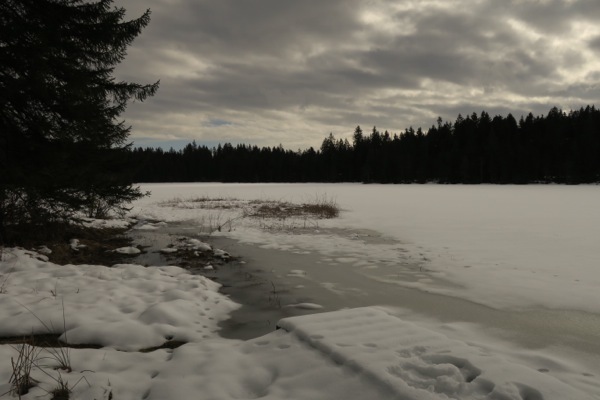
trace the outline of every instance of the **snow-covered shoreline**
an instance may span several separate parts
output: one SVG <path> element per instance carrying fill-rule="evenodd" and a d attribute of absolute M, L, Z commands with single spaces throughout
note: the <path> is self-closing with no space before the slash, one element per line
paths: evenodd
<path fill-rule="evenodd" d="M 284 319 L 279 322 L 281 330 L 244 342 L 218 338 L 216 323 L 238 306 L 216 291 L 218 285 L 198 275 L 191 275 L 178 267 L 148 267 L 126 264 L 110 267 L 87 265 L 58 265 L 45 261 L 34 252 L 13 248 L 3 250 L 0 273 L 8 278 L 0 296 L 1 336 L 17 336 L 66 330 L 60 338 L 72 344 L 97 344 L 102 348 L 69 349 L 69 371 L 58 369 L 57 360 L 43 350 L 31 375 L 37 383 L 23 399 L 51 398 L 50 393 L 60 378 L 68 383 L 74 399 L 175 399 L 190 398 L 213 399 L 256 398 L 288 399 L 343 398 L 436 399 L 536 399 L 594 398 L 554 377 L 546 367 L 565 366 L 563 362 L 549 357 L 536 360 L 542 368 L 534 369 L 515 362 L 492 347 L 453 339 L 390 314 L 383 309 L 363 308 Z M 0 397 L 9 398 L 10 359 L 15 357 L 17 345 L 0 345 L 0 381 Z M 174 349 L 162 348 L 148 352 L 139 351 L 171 340 L 186 343 Z"/>
<path fill-rule="evenodd" d="M 479 325 L 455 321 L 442 322 L 398 308 L 366 307 L 321 313 L 320 303 L 299 302 L 316 314 L 280 320 L 281 329 L 248 341 L 222 339 L 218 334 L 218 324 L 239 306 L 218 291 L 219 284 L 174 266 L 144 267 L 126 263 L 111 267 L 95 265 L 57 265 L 47 261 L 42 254 L 16 248 L 3 250 L 0 265 L 0 337 L 67 331 L 61 338 L 70 343 L 97 345 L 102 347 L 70 349 L 71 371 L 55 369 L 57 362 L 44 350 L 32 375 L 39 382 L 23 399 L 49 399 L 59 379 L 67 381 L 74 399 L 173 399 L 190 398 L 213 399 L 255 398 L 286 399 L 344 398 L 437 399 L 600 399 L 597 367 L 600 361 L 577 359 L 568 347 L 524 348 Z M 437 289 L 427 270 L 437 273 L 433 250 L 425 246 L 399 252 L 401 238 L 390 236 L 366 240 L 359 235 L 345 238 L 338 233 L 366 217 L 350 209 L 339 221 L 320 221 L 308 231 L 262 230 L 251 222 L 239 222 L 226 231 L 213 233 L 291 254 L 315 251 L 322 258 L 321 268 L 343 269 L 345 265 L 361 270 L 397 268 L 393 258 L 414 256 L 419 268 L 399 274 L 419 290 Z M 179 194 L 172 185 L 155 185 L 153 197 L 140 201 L 133 211 L 135 216 L 171 222 L 187 220 L 191 223 L 207 222 L 207 211 L 190 207 L 179 208 L 158 203 L 178 195 L 184 197 L 194 193 L 206 195 L 237 189 L 239 196 L 249 196 L 244 185 L 223 186 L 213 185 L 184 186 Z M 19 346 L 0 344 L 0 398 L 10 398 L 11 360 Z M 288 271 L 293 279 L 307 279 L 306 270 L 295 269 Z M 227 219 L 235 212 L 225 208 L 216 218 Z M 177 342 L 177 348 L 160 347 L 167 342 Z M 349 202 L 343 202 L 341 207 L 349 209 Z M 382 230 L 391 229 L 391 221 Z M 492 297 L 502 293 L 490 291 Z"/>

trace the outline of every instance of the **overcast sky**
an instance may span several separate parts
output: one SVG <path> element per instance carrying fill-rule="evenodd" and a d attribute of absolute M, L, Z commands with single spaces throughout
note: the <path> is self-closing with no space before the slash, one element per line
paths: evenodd
<path fill-rule="evenodd" d="M 600 2 L 594 0 L 115 0 L 115 5 L 125 7 L 131 19 L 150 7 L 152 21 L 130 48 L 127 59 L 117 70 L 117 78 L 143 83 L 161 80 L 159 92 L 146 102 L 131 104 L 124 116 L 133 127 L 131 138 L 138 145 L 180 145 L 194 140 L 198 143 L 213 145 L 218 142 L 247 143 L 293 149 L 317 147 L 331 131 L 337 138 L 349 138 L 357 124 L 368 132 L 375 124 L 381 131 L 400 132 L 410 126 L 428 128 L 439 116 L 453 122 L 457 115 L 487 110 L 491 115 L 513 113 L 517 118 L 526 113 L 545 114 L 555 105 L 566 110 L 600 102 Z"/>

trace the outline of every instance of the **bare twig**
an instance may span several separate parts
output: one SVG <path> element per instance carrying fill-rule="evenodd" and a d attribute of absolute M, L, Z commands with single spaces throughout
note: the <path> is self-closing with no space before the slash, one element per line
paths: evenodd
<path fill-rule="evenodd" d="M 270 281 L 272 287 L 272 291 L 270 292 L 269 299 L 269 303 L 270 303 L 274 304 L 277 308 L 281 309 L 282 307 L 281 303 L 281 299 L 273 281 Z"/>
<path fill-rule="evenodd" d="M 36 364 L 41 349 L 22 342 L 21 345 L 12 347 L 17 351 L 18 355 L 15 360 L 12 356 L 11 359 L 12 373 L 9 382 L 11 385 L 11 393 L 21 399 L 21 396 L 28 393 L 29 389 L 34 386 L 36 382 L 31 376 L 32 369 Z"/>

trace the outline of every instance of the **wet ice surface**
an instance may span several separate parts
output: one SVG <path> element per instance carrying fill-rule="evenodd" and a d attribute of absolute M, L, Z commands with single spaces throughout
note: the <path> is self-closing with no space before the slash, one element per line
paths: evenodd
<path fill-rule="evenodd" d="M 340 261 L 341 256 L 324 260 L 320 254 L 267 249 L 221 237 L 214 237 L 212 243 L 234 254 L 243 254 L 246 263 L 232 267 L 247 280 L 247 285 L 235 283 L 236 276 L 231 276 L 233 285 L 222 290 L 243 306 L 231 312 L 230 319 L 221 322 L 221 335 L 231 338 L 246 339 L 270 333 L 273 325 L 279 318 L 370 306 L 386 306 L 404 321 L 416 321 L 421 327 L 423 318 L 433 318 L 435 329 L 466 343 L 478 343 L 484 334 L 484 343 L 506 340 L 505 344 L 491 352 L 520 357 L 542 373 L 567 374 L 569 379 L 583 381 L 583 387 L 590 386 L 600 359 L 600 319 L 598 315 L 580 311 L 533 308 L 522 310 L 496 309 L 456 297 L 441 295 L 398 285 L 380 277 L 393 267 L 386 262 L 369 264 L 371 269 Z M 386 374 L 379 370 L 371 371 L 374 376 L 380 378 L 388 373 L 417 388 L 433 387 L 437 391 L 465 398 L 487 398 L 503 391 L 485 378 L 475 380 L 472 372 L 478 369 L 470 363 L 474 360 L 465 347 L 447 343 L 454 355 L 428 354 L 432 347 L 416 345 L 400 351 L 410 352 L 396 364 L 382 367 Z M 383 355 L 394 351 L 388 342 L 399 337 L 388 329 L 375 334 L 376 338 L 361 338 L 364 343 L 357 343 L 350 337 L 344 345 L 343 338 L 333 335 L 335 346 L 330 343 L 320 350 L 337 362 L 337 351 L 348 345 L 343 361 L 355 366 L 357 349 L 371 349 L 378 352 L 370 360 L 387 360 Z M 514 387 L 509 385 L 508 391 L 514 392 L 509 398 L 545 399 L 536 389 L 526 385 Z M 561 358 L 564 354 L 586 364 L 571 372 Z M 272 282 L 277 291 L 280 309 L 271 302 Z M 315 304 L 322 308 L 296 308 L 287 306 L 301 303 Z M 312 328 L 306 333 L 314 341 L 319 332 Z M 407 269 L 414 271 L 418 266 L 405 259 Z M 397 341 L 405 347 L 410 340 L 405 337 Z M 414 367 L 422 376 L 413 382 Z M 455 386 L 446 387 L 442 384 L 448 380 Z M 490 376 L 499 371 L 486 370 Z M 440 352 L 449 348 L 441 345 Z M 471 338 L 472 331 L 480 331 Z M 367 330 L 377 330 L 370 325 Z"/>
<path fill-rule="evenodd" d="M 242 305 L 243 310 L 231 314 L 229 319 L 220 323 L 220 335 L 225 338 L 246 339 L 257 337 L 273 331 L 276 323 L 281 318 L 314 312 L 320 309 L 321 305 L 309 303 L 315 296 L 308 296 L 299 287 L 290 287 L 290 282 L 281 279 L 268 265 L 261 262 L 257 265 L 250 256 L 226 261 L 214 258 L 185 261 L 186 267 L 190 272 L 205 276 L 221 284 L 221 292 L 230 296 L 233 300 Z M 190 222 L 163 224 L 155 229 L 133 229 L 128 233 L 136 245 L 144 249 L 143 253 L 133 258 L 132 262 L 144 265 L 182 265 L 181 253 L 175 252 L 164 252 L 164 248 L 170 248 L 184 237 L 212 243 L 213 249 L 224 250 L 234 255 L 239 254 L 235 241 L 221 237 L 209 237 L 197 234 L 198 228 Z M 303 258 L 290 260 L 298 265 L 303 265 L 307 261 Z M 141 226 L 149 226 L 143 220 Z"/>
<path fill-rule="evenodd" d="M 229 319 L 220 323 L 220 335 L 227 338 L 246 339 L 257 337 L 273 331 L 278 320 L 287 317 L 342 309 L 377 305 L 404 309 L 445 322 L 461 322 L 481 324 L 498 335 L 530 348 L 543 348 L 549 346 L 565 346 L 600 358 L 600 315 L 578 311 L 553 310 L 537 308 L 516 311 L 496 309 L 455 297 L 441 295 L 394 284 L 394 280 L 428 279 L 439 284 L 452 285 L 429 274 L 420 262 L 400 257 L 395 265 L 389 259 L 373 260 L 363 264 L 354 258 L 344 258 L 343 254 L 325 257 L 318 253 L 271 249 L 244 243 L 222 236 L 196 236 L 216 247 L 236 256 L 243 256 L 228 263 L 215 263 L 215 270 L 206 270 L 200 265 L 190 270 L 223 284 L 221 291 L 243 306 L 232 312 Z M 159 265 L 177 265 L 176 254 L 166 255 L 159 251 L 184 236 L 195 237 L 197 229 L 191 222 L 183 223 L 171 223 L 155 230 L 132 231 L 137 243 L 146 247 L 146 253 L 136 257 L 135 262 Z M 341 229 L 319 230 L 315 235 L 338 235 L 349 237 L 368 245 L 402 245 L 371 231 L 349 231 Z"/>
<path fill-rule="evenodd" d="M 257 321 L 262 319 L 256 305 L 263 303 L 269 315 L 277 314 L 282 317 L 288 316 L 291 311 L 302 314 L 376 305 L 396 307 L 407 309 L 443 322 L 457 321 L 481 324 L 498 334 L 531 348 L 541 348 L 553 345 L 571 347 L 584 353 L 592 352 L 600 358 L 600 315 L 582 312 L 541 309 L 532 309 L 520 311 L 495 309 L 455 297 L 445 296 L 396 285 L 378 279 L 379 275 L 371 273 L 385 267 L 366 269 L 333 263 L 328 264 L 315 254 L 291 254 L 285 251 L 265 249 L 252 245 L 242 244 L 230 239 L 215 237 L 212 242 L 234 254 L 243 254 L 246 264 L 236 267 L 241 275 L 252 274 L 254 282 L 264 282 L 253 287 L 256 291 L 250 291 L 242 297 L 233 289 L 224 289 L 224 293 L 230 293 L 233 299 L 243 304 L 242 308 L 233 312 L 232 320 Z M 274 282 L 282 305 L 308 302 L 322 305 L 322 310 L 272 310 L 266 292 L 271 290 L 270 282 Z M 256 329 L 252 332 L 244 332 L 244 324 L 240 325 L 225 334 L 233 337 L 244 338 L 268 332 L 270 325 L 263 326 L 264 330 Z M 249 309 L 247 303 L 254 305 Z M 236 333 L 236 328 L 242 329 Z"/>

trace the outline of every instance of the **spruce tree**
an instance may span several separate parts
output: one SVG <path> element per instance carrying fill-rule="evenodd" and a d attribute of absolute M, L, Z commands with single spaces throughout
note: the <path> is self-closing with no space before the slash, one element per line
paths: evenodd
<path fill-rule="evenodd" d="M 126 203 L 141 196 L 139 189 L 131 186 L 124 160 L 130 128 L 119 117 L 131 99 L 142 101 L 156 92 L 159 83 L 143 84 L 116 81 L 113 75 L 114 69 L 125 57 L 127 48 L 150 20 L 149 9 L 137 19 L 125 21 L 125 9 L 112 6 L 113 0 L 3 0 L 0 4 L 0 234 L 5 237 L 8 228 L 20 223 L 43 224 L 59 219 L 69 218 L 82 211 L 94 214 L 111 209 L 119 209 Z"/>

